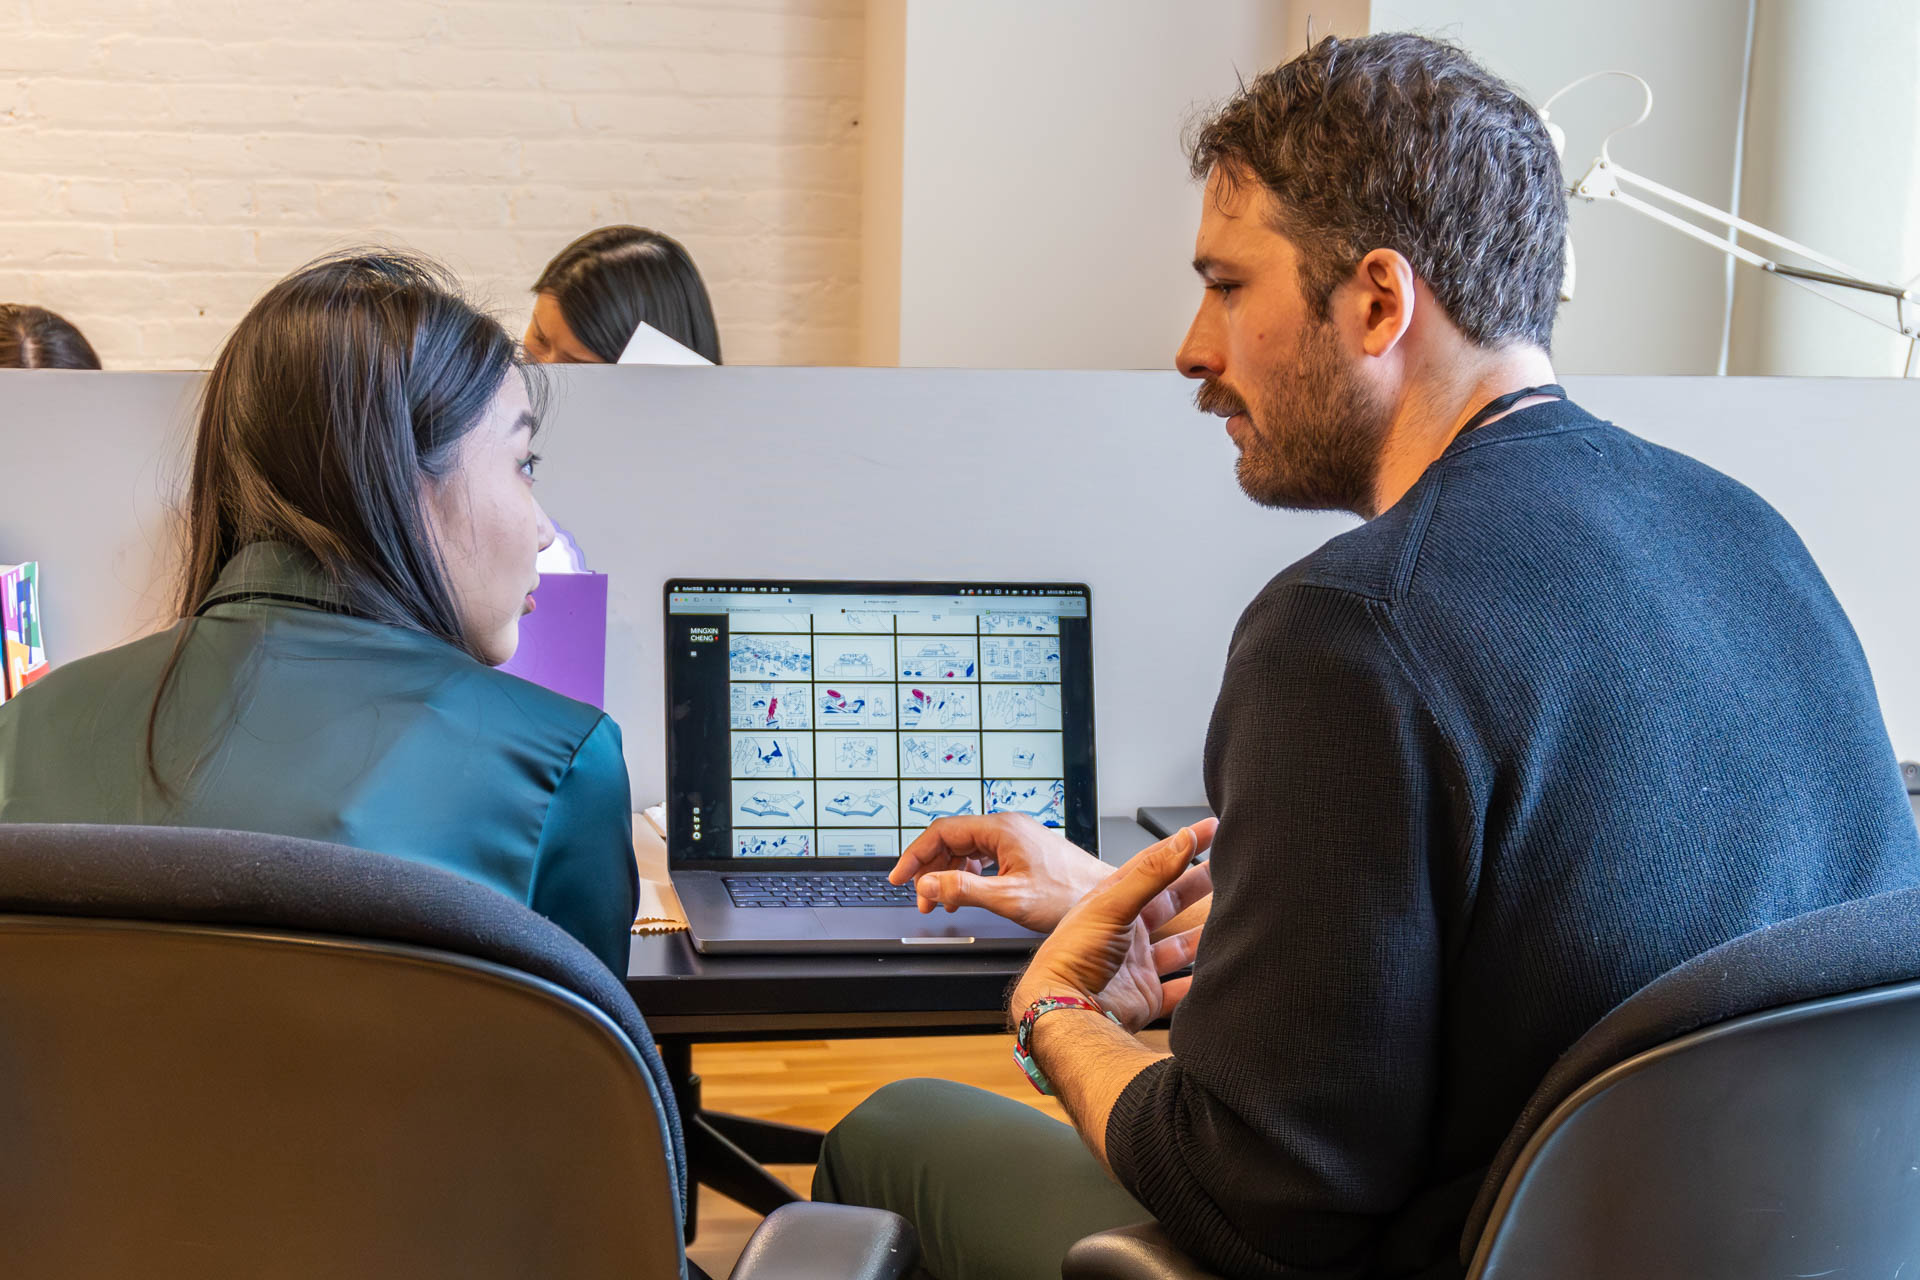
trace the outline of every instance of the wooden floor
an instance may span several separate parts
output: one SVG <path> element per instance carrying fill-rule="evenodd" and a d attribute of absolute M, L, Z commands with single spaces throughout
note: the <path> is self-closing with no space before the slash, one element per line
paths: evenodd
<path fill-rule="evenodd" d="M 917 1077 L 947 1078 L 987 1089 L 1065 1119 L 1055 1100 L 1036 1094 L 1012 1060 L 1010 1035 L 781 1042 L 701 1046 L 694 1051 L 694 1068 L 703 1080 L 705 1106 L 713 1109 L 821 1129 L 830 1127 L 878 1087 L 893 1080 Z M 759 1217 L 708 1189 L 700 1189 L 698 1237 L 688 1256 L 717 1279 L 727 1275 Z M 775 1172 L 805 1196 L 812 1176 L 812 1166 L 773 1166 Z M 1148 1041 L 1164 1048 L 1164 1033 L 1148 1033 Z"/>

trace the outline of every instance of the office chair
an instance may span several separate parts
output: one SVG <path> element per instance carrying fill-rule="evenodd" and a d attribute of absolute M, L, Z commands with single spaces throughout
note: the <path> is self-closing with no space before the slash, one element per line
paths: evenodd
<path fill-rule="evenodd" d="M 0 1275 L 47 1277 L 698 1277 L 685 1261 L 679 1226 L 688 1183 L 678 1118 L 653 1041 L 620 981 L 569 934 L 491 889 L 407 860 L 283 837 L 186 829 L 0 825 Z M 734 1280 L 895 1280 L 913 1269 L 918 1247 L 906 1222 L 878 1211 L 796 1204 L 769 1218 L 746 1248 Z"/>
<path fill-rule="evenodd" d="M 1562 1056 L 1533 1095 L 1485 1178 L 1462 1238 L 1473 1245 L 1468 1280 L 1624 1280 L 1628 1277 L 1748 1278 L 1758 1275 L 1920 1275 L 1920 889 L 1906 889 L 1832 906 L 1742 936 L 1675 968 L 1614 1009 Z M 1212 1280 L 1215 1274 L 1180 1253 L 1156 1225 L 1088 1236 L 1072 1248 L 1062 1270 L 1067 1280 Z"/>

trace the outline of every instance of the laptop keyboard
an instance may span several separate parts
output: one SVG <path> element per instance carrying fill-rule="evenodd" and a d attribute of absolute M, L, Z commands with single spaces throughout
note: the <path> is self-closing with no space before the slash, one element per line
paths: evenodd
<path fill-rule="evenodd" d="M 722 877 L 734 907 L 880 907 L 913 906 L 917 898 L 912 884 L 897 886 L 890 883 L 883 874 L 855 873 L 816 873 L 800 875 L 760 874 Z"/>

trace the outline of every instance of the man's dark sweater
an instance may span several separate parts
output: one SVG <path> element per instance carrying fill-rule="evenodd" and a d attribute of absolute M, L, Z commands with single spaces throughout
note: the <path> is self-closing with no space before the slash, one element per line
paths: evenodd
<path fill-rule="evenodd" d="M 1618 1002 L 1680 962 L 1745 932 L 1842 900 L 1920 882 L 1920 845 L 1862 651 L 1842 611 L 1795 533 L 1763 500 L 1721 474 L 1559 402 L 1531 407 L 1459 438 L 1393 509 L 1282 572 L 1247 609 L 1234 635 L 1204 757 L 1209 797 L 1221 820 L 1213 852 L 1215 901 L 1189 995 L 1173 1019 L 1172 1056 L 1141 1072 L 1118 1099 L 1105 1133 L 1114 1173 L 1184 1248 L 1231 1275 L 1458 1273 L 1461 1227 L 1480 1179 L 1527 1098 L 1557 1057 Z"/>

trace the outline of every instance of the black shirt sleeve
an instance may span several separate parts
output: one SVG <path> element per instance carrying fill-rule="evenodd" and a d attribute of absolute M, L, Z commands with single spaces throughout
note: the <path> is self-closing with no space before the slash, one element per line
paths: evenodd
<path fill-rule="evenodd" d="M 1440 946 L 1432 859 L 1451 857 L 1448 751 L 1386 629 L 1383 604 L 1346 592 L 1282 581 L 1254 601 L 1236 632 L 1206 748 L 1207 786 L 1220 825 L 1212 852 L 1215 898 L 1189 993 L 1171 1024 L 1172 1056 L 1130 1081 L 1111 1114 L 1105 1137 L 1114 1174 L 1185 1250 L 1232 1275 L 1358 1274 L 1382 1222 L 1417 1186 L 1437 1089 Z"/>

